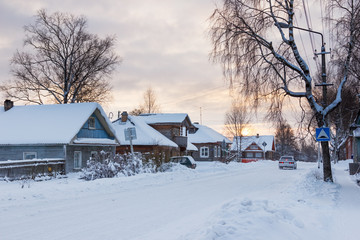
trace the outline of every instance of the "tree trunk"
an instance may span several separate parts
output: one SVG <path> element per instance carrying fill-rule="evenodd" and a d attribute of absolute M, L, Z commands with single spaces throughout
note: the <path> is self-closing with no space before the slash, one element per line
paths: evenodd
<path fill-rule="evenodd" d="M 330 153 L 329 146 L 328 142 L 321 142 L 323 157 L 323 169 L 324 181 L 327 182 L 333 182 L 332 171 L 331 166 Z"/>

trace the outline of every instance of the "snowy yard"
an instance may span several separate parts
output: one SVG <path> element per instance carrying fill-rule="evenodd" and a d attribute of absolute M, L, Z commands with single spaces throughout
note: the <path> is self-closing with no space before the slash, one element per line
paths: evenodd
<path fill-rule="evenodd" d="M 267 161 L 244 164 L 199 163 L 196 171 L 180 167 L 171 172 L 155 174 L 143 174 L 132 177 L 123 177 L 111 179 L 103 179 L 87 182 L 77 179 L 78 175 L 71 175 L 67 178 L 41 182 L 29 182 L 21 189 L 22 182 L 0 182 L 0 240 L 60 239 L 72 240 L 93 239 L 114 240 L 125 239 L 166 240 L 177 239 L 182 240 L 237 239 L 322 239 L 330 240 L 359 239 L 360 213 L 360 189 L 346 170 L 349 162 L 343 162 L 334 166 L 333 170 L 336 183 L 332 184 L 318 180 L 317 164 L 298 162 L 298 170 L 278 170 L 277 162 Z"/>

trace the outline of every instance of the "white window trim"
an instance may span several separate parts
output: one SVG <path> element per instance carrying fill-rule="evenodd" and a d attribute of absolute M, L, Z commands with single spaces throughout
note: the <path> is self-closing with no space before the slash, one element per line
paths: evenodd
<path fill-rule="evenodd" d="M 91 129 L 96 129 L 96 124 L 95 117 L 90 117 L 88 121 L 88 128 Z M 91 126 L 90 123 L 93 119 L 93 124 L 95 125 Z"/>
<path fill-rule="evenodd" d="M 82 152 L 80 151 L 74 151 L 74 169 L 81 169 L 82 165 Z M 76 153 L 79 153 L 79 158 L 78 162 L 79 160 L 78 164 L 79 166 L 76 165 L 76 161 L 75 157 Z"/>
<path fill-rule="evenodd" d="M 208 158 L 209 156 L 209 148 L 207 147 L 201 147 L 200 150 L 200 158 Z M 204 154 L 203 152 L 204 150 Z"/>
<path fill-rule="evenodd" d="M 253 158 L 254 156 L 253 152 L 246 152 L 246 157 L 249 158 Z M 251 155 L 251 156 L 250 157 L 250 155 Z"/>
<path fill-rule="evenodd" d="M 37 157 L 37 152 L 23 152 L 23 160 L 27 160 L 36 159 Z M 27 156 L 25 155 L 35 155 L 35 157 L 30 159 L 25 157 Z"/>

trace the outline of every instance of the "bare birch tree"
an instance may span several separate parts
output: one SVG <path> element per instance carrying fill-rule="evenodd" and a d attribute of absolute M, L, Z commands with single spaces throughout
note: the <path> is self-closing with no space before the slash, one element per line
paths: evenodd
<path fill-rule="evenodd" d="M 213 45 L 212 58 L 215 62 L 219 61 L 222 65 L 225 77 L 232 83 L 236 82 L 241 88 L 242 93 L 254 99 L 255 107 L 259 105 L 259 99 L 264 98 L 272 103 L 282 102 L 278 99 L 285 96 L 306 100 L 310 107 L 319 127 L 327 126 L 327 115 L 335 109 L 342 100 L 342 90 L 349 77 L 349 67 L 353 59 L 353 51 L 358 43 L 354 39 L 358 36 L 360 29 L 356 20 L 359 9 L 359 1 L 345 0 L 335 0 L 339 3 L 338 9 L 340 16 L 346 16 L 347 27 L 342 29 L 344 38 L 344 45 L 338 47 L 342 49 L 342 57 L 343 74 L 340 82 L 337 86 L 336 98 L 329 104 L 320 101 L 313 95 L 315 83 L 308 64 L 299 49 L 295 37 L 295 4 L 302 1 L 290 0 L 223 0 L 223 6 L 215 10 L 211 17 L 211 37 Z M 331 168 L 329 147 L 328 142 L 322 142 L 324 181 L 333 181 Z M 272 104 L 268 111 L 278 111 L 279 104 Z"/>
<path fill-rule="evenodd" d="M 34 103 L 41 104 L 45 102 L 53 102 L 62 104 L 78 102 L 86 102 L 93 101 L 102 102 L 106 101 L 111 91 L 111 87 L 108 78 L 120 61 L 120 57 L 116 55 L 114 51 L 115 37 L 108 37 L 101 39 L 96 35 L 88 33 L 86 29 L 87 25 L 87 20 L 83 17 L 79 17 L 64 13 L 57 12 L 51 15 L 44 10 L 39 10 L 36 16 L 35 23 L 24 27 L 26 35 L 24 42 L 25 47 L 29 47 L 29 52 L 22 52 L 18 51 L 15 53 L 11 63 L 11 69 L 14 79 L 7 84 L 1 86 L 1 90 L 5 92 L 7 96 L 13 99 Z"/>
<path fill-rule="evenodd" d="M 286 120 L 281 120 L 277 125 L 275 135 L 277 146 L 276 148 L 278 153 L 281 155 L 296 155 L 297 149 L 296 138 L 294 132 L 291 127 L 287 122 Z"/>
<path fill-rule="evenodd" d="M 141 110 L 142 108 L 143 113 L 159 113 L 160 111 L 160 107 L 157 102 L 157 98 L 156 93 L 150 86 L 144 93 L 143 95 L 143 99 L 144 101 L 140 107 Z"/>
<path fill-rule="evenodd" d="M 237 159 L 239 162 L 239 157 L 241 157 L 242 141 L 243 133 L 245 128 L 248 127 L 251 117 L 251 113 L 248 111 L 247 106 L 245 106 L 243 101 L 237 99 L 233 99 L 232 104 L 230 110 L 226 112 L 225 117 L 225 129 L 228 134 L 235 139 L 235 141 L 237 148 Z"/>

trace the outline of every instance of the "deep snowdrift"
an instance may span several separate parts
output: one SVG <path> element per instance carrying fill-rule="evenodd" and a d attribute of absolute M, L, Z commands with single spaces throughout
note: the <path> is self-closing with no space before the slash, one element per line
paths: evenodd
<path fill-rule="evenodd" d="M 333 166 L 335 183 L 324 183 L 315 163 L 306 163 L 298 162 L 298 170 L 278 170 L 277 162 L 267 161 L 246 164 L 198 163 L 197 170 L 192 170 L 180 166 L 171 172 L 98 180 L 88 182 L 78 179 L 76 173 L 67 178 L 41 182 L 0 182 L 0 239 L 8 240 L 19 239 L 127 239 L 181 239 L 185 240 L 202 239 L 325 239 L 358 239 L 360 189 L 347 171 L 348 162 L 342 162 Z"/>

